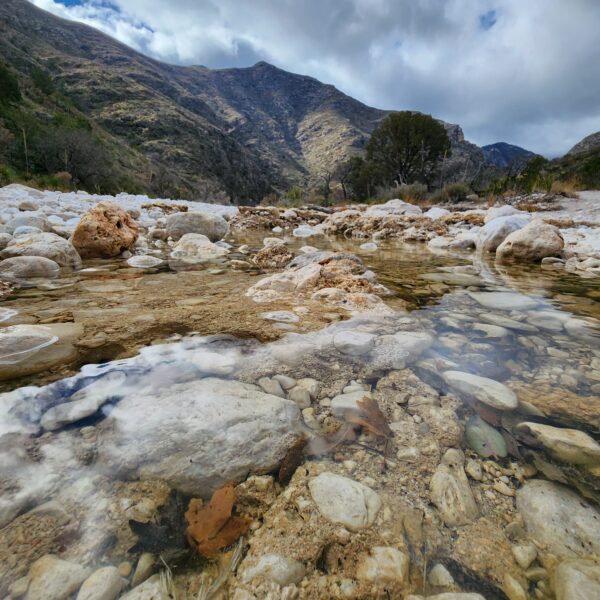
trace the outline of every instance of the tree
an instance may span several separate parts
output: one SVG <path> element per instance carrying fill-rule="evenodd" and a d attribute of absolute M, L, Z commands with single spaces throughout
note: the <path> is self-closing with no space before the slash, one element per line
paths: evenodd
<path fill-rule="evenodd" d="M 0 63 L 0 103 L 8 103 L 6 104 L 20 102 L 22 97 L 21 94 L 18 81 L 16 77 L 8 68 L 5 64 Z"/>
<path fill-rule="evenodd" d="M 376 187 L 382 182 L 382 171 L 379 165 L 372 161 L 369 161 L 360 156 L 354 156 L 347 161 L 341 169 L 342 176 L 339 177 L 345 194 L 355 200 L 366 200 L 374 195 Z"/>
<path fill-rule="evenodd" d="M 379 166 L 387 183 L 408 184 L 416 181 L 429 182 L 437 167 L 439 159 L 450 151 L 450 143 L 446 130 L 442 124 L 429 115 L 407 111 L 389 114 L 373 133 L 367 145 L 367 160 Z"/>

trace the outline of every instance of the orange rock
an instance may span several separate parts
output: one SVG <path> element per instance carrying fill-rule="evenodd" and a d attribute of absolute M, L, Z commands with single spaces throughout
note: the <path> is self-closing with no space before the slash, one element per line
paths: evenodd
<path fill-rule="evenodd" d="M 117 256 L 122 252 L 131 248 L 139 236 L 139 227 L 130 215 L 116 204 L 108 201 L 98 204 L 82 217 L 73 234 L 71 241 L 79 253 L 83 258 L 108 258 Z"/>

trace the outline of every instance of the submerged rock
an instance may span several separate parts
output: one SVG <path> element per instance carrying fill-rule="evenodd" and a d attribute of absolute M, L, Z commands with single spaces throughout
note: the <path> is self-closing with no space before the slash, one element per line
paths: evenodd
<path fill-rule="evenodd" d="M 489 425 L 478 416 L 472 416 L 467 422 L 465 429 L 465 437 L 468 445 L 482 457 L 487 458 L 492 457 L 503 458 L 507 456 L 507 448 L 506 443 L 502 435 L 495 429 Z"/>
<path fill-rule="evenodd" d="M 585 557 L 592 554 L 600 555 L 600 513 L 586 501 L 570 489 L 556 483 L 544 480 L 530 480 L 517 493 L 517 507 L 523 518 L 528 533 L 544 553 L 550 552 L 560 558 L 570 558 Z"/>
<path fill-rule="evenodd" d="M 62 560 L 53 555 L 46 555 L 39 559 L 31 566 L 28 576 L 30 580 L 26 600 L 65 600 L 78 590 L 90 573 L 90 570 L 77 564 Z"/>
<path fill-rule="evenodd" d="M 600 564 L 591 560 L 566 560 L 559 565 L 555 572 L 553 577 L 556 594 L 556 600 L 591 600 L 596 598 L 600 598 Z"/>
<path fill-rule="evenodd" d="M 215 242 L 224 238 L 229 233 L 229 225 L 223 217 L 209 212 L 184 212 L 182 213 L 174 213 L 167 216 L 166 221 L 166 232 L 169 237 L 176 241 L 186 234 L 201 234 L 207 237 L 211 242 Z"/>
<path fill-rule="evenodd" d="M 207 378 L 202 380 L 179 384 L 148 394 L 143 390 L 129 394 L 121 400 L 99 428 L 98 458 L 99 466 L 112 473 L 132 472 L 143 478 L 160 478 L 181 491 L 206 497 L 217 487 L 229 481 L 240 480 L 250 472 L 264 473 L 277 467 L 290 446 L 296 441 L 300 430 L 300 411 L 295 403 L 263 392 L 251 385 L 239 382 L 214 378 Z"/>
<path fill-rule="evenodd" d="M 514 392 L 506 386 L 498 382 L 491 379 L 471 374 L 458 371 L 445 371 L 442 375 L 447 384 L 454 389 L 476 399 L 481 402 L 498 410 L 515 410 L 518 406 L 518 399 Z"/>
<path fill-rule="evenodd" d="M 150 255 L 137 255 L 127 259 L 127 263 L 129 267 L 136 268 L 147 269 L 156 267 L 162 264 L 164 261 L 154 256 Z"/>
<path fill-rule="evenodd" d="M 74 231 L 71 240 L 73 245 L 83 258 L 107 258 L 114 257 L 131 248 L 137 240 L 139 233 L 139 227 L 130 214 L 113 202 L 100 202 L 82 217 Z"/>
<path fill-rule="evenodd" d="M 54 278 L 58 276 L 60 271 L 59 265 L 54 261 L 44 257 L 34 256 L 19 256 L 0 261 L 0 278 L 12 281 L 19 281 L 26 280 L 30 278 Z"/>
<path fill-rule="evenodd" d="M 464 454 L 458 449 L 448 449 L 444 455 L 441 463 L 434 474 L 430 486 L 430 493 L 431 499 L 440 512 L 442 518 L 447 525 L 454 526 L 466 525 L 474 520 L 479 512 L 464 470 Z"/>
<path fill-rule="evenodd" d="M 351 479 L 329 472 L 325 472 L 312 479 L 309 484 L 311 495 L 322 515 L 329 521 L 342 524 L 351 531 L 358 531 L 372 525 L 381 506 L 381 500 L 378 494 L 368 487 Z"/>
<path fill-rule="evenodd" d="M 196 233 L 185 233 L 179 240 L 175 247 L 171 257 L 177 259 L 185 260 L 187 258 L 202 260 L 211 260 L 228 254 L 228 250 L 210 241 L 208 237 L 202 234 Z"/>
<path fill-rule="evenodd" d="M 9 258 L 23 256 L 33 256 L 44 257 L 53 261 L 61 266 L 77 268 L 81 265 L 81 259 L 75 248 L 70 242 L 55 234 L 47 232 L 21 236 L 17 238 L 13 238 L 10 242 L 0 254 L 1 258 Z"/>

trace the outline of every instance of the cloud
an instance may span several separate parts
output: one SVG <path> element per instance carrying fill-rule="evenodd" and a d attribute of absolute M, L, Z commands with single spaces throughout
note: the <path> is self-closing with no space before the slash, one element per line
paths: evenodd
<path fill-rule="evenodd" d="M 148 0 L 78 0 L 78 5 L 66 6 L 56 0 L 33 0 L 36 5 L 60 15 L 92 25 L 145 53 L 162 60 L 180 64 L 201 64 L 215 68 L 249 66 L 262 59 L 290 71 L 312 75 L 371 105 L 389 109 L 416 109 L 462 125 L 468 138 L 480 144 L 504 140 L 550 156 L 561 154 L 585 135 L 600 129 L 600 45 L 597 41 L 600 5 L 596 0 L 527 0 L 305 0 L 301 3 L 294 0 Z"/>

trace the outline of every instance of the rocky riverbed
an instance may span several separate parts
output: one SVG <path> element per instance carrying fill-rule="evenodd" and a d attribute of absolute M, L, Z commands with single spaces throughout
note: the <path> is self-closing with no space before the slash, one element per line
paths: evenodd
<path fill-rule="evenodd" d="M 31 600 L 93 600 L 387 598 L 454 600 L 578 600 L 600 598 L 600 308 L 600 221 L 591 192 L 577 200 L 539 195 L 514 199 L 490 208 L 484 203 L 423 209 L 397 200 L 369 207 L 238 208 L 121 195 L 114 198 L 36 191 L 20 186 L 0 188 L 0 387 L 0 453 L 3 466 L 0 493 L 0 597 Z M 193 506 L 201 506 L 194 541 L 219 509 L 215 492 L 233 489 L 228 514 L 210 522 L 215 552 L 192 550 L 189 525 Z M 232 509 L 244 536 L 221 537 Z"/>

